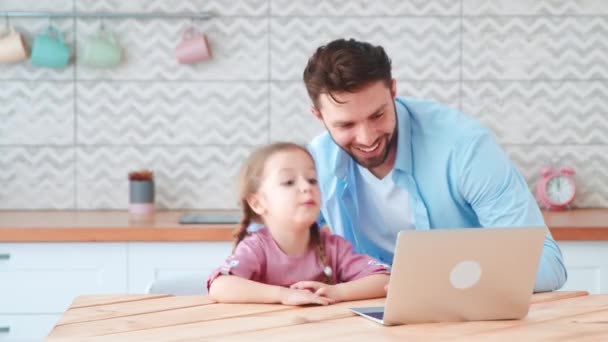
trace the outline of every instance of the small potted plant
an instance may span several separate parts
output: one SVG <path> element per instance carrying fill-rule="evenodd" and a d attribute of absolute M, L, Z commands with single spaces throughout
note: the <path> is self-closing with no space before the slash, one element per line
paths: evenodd
<path fill-rule="evenodd" d="M 129 182 L 129 212 L 132 214 L 142 215 L 143 214 L 152 214 L 155 209 L 155 205 L 154 176 L 152 171 L 148 170 L 140 170 L 138 171 L 130 172 L 128 176 Z"/>

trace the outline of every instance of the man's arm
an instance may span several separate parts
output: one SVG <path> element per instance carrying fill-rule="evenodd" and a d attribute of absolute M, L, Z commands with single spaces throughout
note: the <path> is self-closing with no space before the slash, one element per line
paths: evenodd
<path fill-rule="evenodd" d="M 527 184 L 522 176 L 491 135 L 487 133 L 475 137 L 464 143 L 457 152 L 455 172 L 458 172 L 458 187 L 459 191 L 475 212 L 481 225 L 487 227 L 546 226 L 537 204 L 529 190 Z M 535 285 L 534 292 L 540 292 L 556 290 L 563 286 L 567 278 L 567 272 L 562 259 L 561 252 L 549 231 L 545 239 Z"/>

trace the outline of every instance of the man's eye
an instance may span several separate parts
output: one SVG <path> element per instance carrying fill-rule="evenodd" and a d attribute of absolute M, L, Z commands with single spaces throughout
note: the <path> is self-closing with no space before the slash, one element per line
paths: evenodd
<path fill-rule="evenodd" d="M 372 118 L 373 120 L 377 120 L 381 118 L 384 114 L 385 113 L 379 113 L 375 115 Z"/>

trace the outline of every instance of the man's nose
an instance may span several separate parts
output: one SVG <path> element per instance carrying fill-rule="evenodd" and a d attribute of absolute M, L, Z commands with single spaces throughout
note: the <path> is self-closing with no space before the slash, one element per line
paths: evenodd
<path fill-rule="evenodd" d="M 373 130 L 369 125 L 363 124 L 365 125 L 361 125 L 357 135 L 357 142 L 361 145 L 368 146 L 366 147 L 372 146 L 375 141 Z"/>

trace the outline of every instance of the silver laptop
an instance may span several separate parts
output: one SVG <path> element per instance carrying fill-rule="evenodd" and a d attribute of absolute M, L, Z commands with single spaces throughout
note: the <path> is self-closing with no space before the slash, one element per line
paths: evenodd
<path fill-rule="evenodd" d="M 385 325 L 437 322 L 487 320 L 520 319 L 527 315 L 547 228 L 543 227 L 519 227 L 515 228 L 440 229 L 419 231 L 401 231 L 398 235 L 385 306 L 379 307 L 351 308 L 353 312 Z"/>

